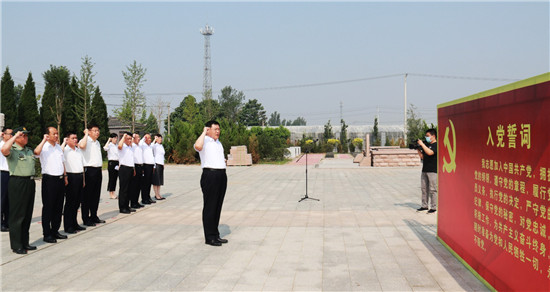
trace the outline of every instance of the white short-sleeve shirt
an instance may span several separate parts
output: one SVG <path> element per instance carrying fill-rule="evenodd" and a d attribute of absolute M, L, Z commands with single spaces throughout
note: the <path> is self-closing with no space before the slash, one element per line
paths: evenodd
<path fill-rule="evenodd" d="M 143 151 L 141 147 L 138 144 L 132 143 L 132 147 L 134 152 L 134 163 L 137 164 L 143 164 Z"/>
<path fill-rule="evenodd" d="M 49 142 L 45 142 L 39 157 L 40 157 L 41 166 L 42 170 L 42 174 L 45 174 L 55 176 L 59 176 L 64 174 L 64 164 L 63 164 L 65 160 L 64 156 L 63 151 L 58 143 L 52 146 Z"/>
<path fill-rule="evenodd" d="M 219 140 L 215 140 L 209 136 L 205 136 L 204 143 L 203 147 L 201 151 L 198 151 L 195 147 L 195 150 L 199 152 L 201 163 L 201 168 L 225 169 L 226 167 L 225 159 L 224 154 L 224 149 L 222 144 Z"/>
<path fill-rule="evenodd" d="M 66 172 L 69 173 L 83 173 L 84 171 L 84 159 L 82 153 L 82 151 L 77 147 L 73 149 L 67 145 L 64 149 L 65 163 L 64 161 Z"/>
<path fill-rule="evenodd" d="M 87 167 L 102 167 L 102 160 L 101 147 L 99 141 L 93 141 L 88 135 L 87 139 L 87 143 L 86 147 L 83 151 L 84 161 L 84 166 Z"/>
<path fill-rule="evenodd" d="M 110 142 L 104 147 L 104 149 L 107 153 L 108 160 L 111 161 L 118 161 L 118 149 L 117 145 Z"/>
<path fill-rule="evenodd" d="M 155 160 L 153 152 L 153 149 L 151 144 L 149 145 L 142 140 L 139 144 L 143 152 L 143 163 L 152 165 L 155 164 Z"/>
<path fill-rule="evenodd" d="M 134 161 L 134 151 L 133 147 L 123 144 L 123 146 L 121 150 L 119 148 L 119 164 L 122 165 L 129 167 L 133 167 L 135 166 Z"/>
<path fill-rule="evenodd" d="M 165 150 L 162 144 L 156 144 L 156 142 L 153 146 L 153 151 L 155 164 L 165 165 L 164 164 L 164 160 Z"/>
<path fill-rule="evenodd" d="M 6 157 L 4 155 L 0 154 L 0 170 L 3 171 L 9 171 L 9 167 L 8 166 Z M 1 140 L 0 143 L 0 149 L 5 144 L 4 140 Z"/>

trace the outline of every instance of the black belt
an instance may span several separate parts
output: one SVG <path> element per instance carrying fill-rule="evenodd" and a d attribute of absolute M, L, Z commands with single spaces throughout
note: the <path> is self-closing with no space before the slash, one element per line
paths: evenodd
<path fill-rule="evenodd" d="M 65 177 L 62 175 L 58 175 L 54 176 L 46 174 L 41 175 L 44 177 L 46 177 L 58 179 L 62 179 Z"/>
<path fill-rule="evenodd" d="M 103 167 L 96 167 L 88 166 L 84 166 L 84 169 L 92 168 L 93 169 L 100 169 Z"/>
<path fill-rule="evenodd" d="M 224 172 L 227 170 L 225 169 L 221 169 L 207 168 L 203 168 L 203 170 L 208 171 L 215 171 Z"/>
<path fill-rule="evenodd" d="M 1 172 L 4 173 L 9 173 L 9 171 L 2 170 Z"/>
<path fill-rule="evenodd" d="M 129 166 L 123 165 L 121 163 L 120 167 L 131 168 L 135 168 L 133 166 Z"/>
<path fill-rule="evenodd" d="M 83 173 L 84 172 L 77 173 L 67 172 L 67 175 L 82 175 Z"/>
<path fill-rule="evenodd" d="M 30 180 L 34 179 L 34 176 L 19 176 L 11 175 L 10 178 L 14 178 L 25 179 L 30 179 Z"/>

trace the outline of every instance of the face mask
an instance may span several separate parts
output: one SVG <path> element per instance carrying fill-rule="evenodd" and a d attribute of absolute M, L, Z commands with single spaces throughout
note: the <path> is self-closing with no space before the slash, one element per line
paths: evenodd
<path fill-rule="evenodd" d="M 431 138 L 429 137 L 425 137 L 425 140 L 429 143 L 431 143 Z"/>

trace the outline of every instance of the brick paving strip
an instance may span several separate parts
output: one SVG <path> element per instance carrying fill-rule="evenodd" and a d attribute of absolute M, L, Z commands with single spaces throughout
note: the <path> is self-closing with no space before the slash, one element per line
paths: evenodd
<path fill-rule="evenodd" d="M 31 229 L 31 243 L 39 248 L 22 257 L 11 252 L 7 233 L 1 233 L 1 287 L 3 291 L 102 291 L 155 290 L 256 291 L 319 290 L 404 291 L 418 290 L 433 291 L 487 291 L 485 287 L 435 239 L 437 215 L 416 212 L 420 198 L 420 168 L 362 168 L 350 163 L 346 164 L 340 159 L 319 159 L 319 168 L 309 168 L 309 195 L 321 200 L 297 202 L 305 193 L 305 168 L 294 165 L 257 165 L 250 167 L 233 167 L 228 169 L 229 184 L 221 219 L 220 232 L 230 242 L 220 247 L 204 245 L 201 219 L 202 195 L 199 185 L 200 170 L 198 166 L 166 166 L 165 183 L 161 193 L 168 198 L 130 215 L 118 214 L 116 200 L 110 200 L 106 190 L 107 176 L 104 172 L 99 216 L 107 222 L 52 244 L 43 243 L 40 224 L 40 183 L 37 183 L 37 193 Z"/>

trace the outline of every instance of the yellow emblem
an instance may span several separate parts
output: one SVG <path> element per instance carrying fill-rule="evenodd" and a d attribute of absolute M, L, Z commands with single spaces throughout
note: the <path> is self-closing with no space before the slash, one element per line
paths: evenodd
<path fill-rule="evenodd" d="M 444 144 L 449 154 L 450 161 L 447 161 L 446 157 L 443 158 L 443 171 L 446 172 L 451 173 L 455 171 L 456 169 L 456 160 L 455 162 L 456 154 L 456 138 L 455 129 L 452 121 L 450 119 L 449 121 L 451 129 L 448 128 L 450 127 L 446 127 L 444 140 Z M 453 141 L 452 146 L 449 139 L 449 135 L 450 129 L 452 132 L 452 139 Z"/>

